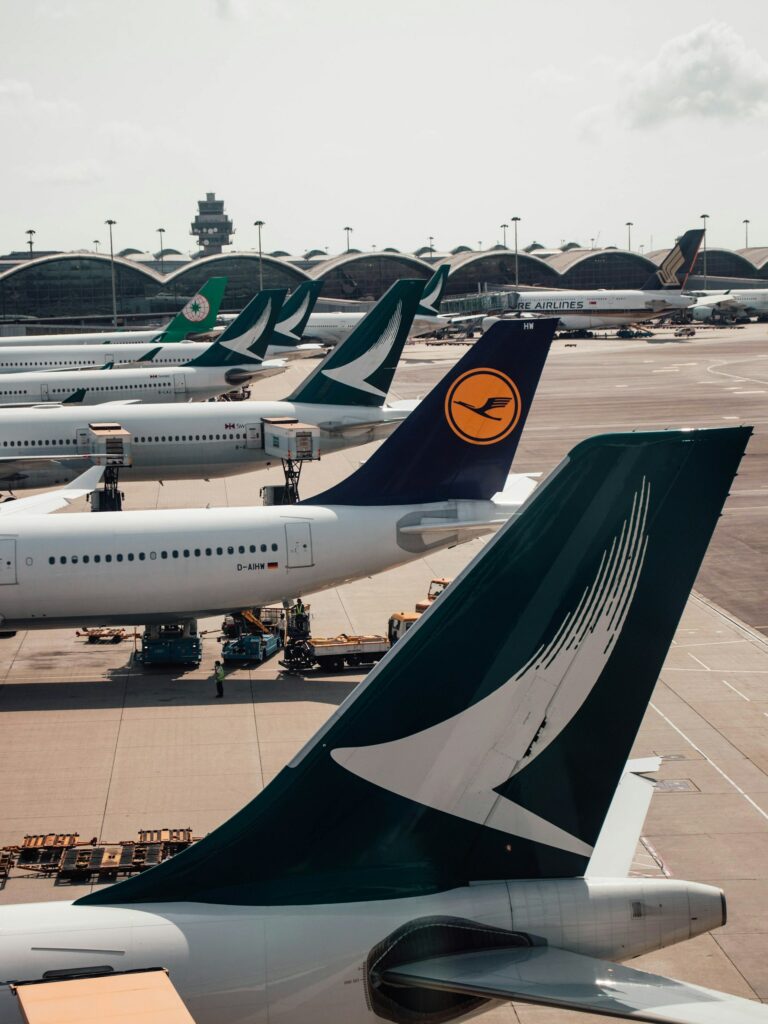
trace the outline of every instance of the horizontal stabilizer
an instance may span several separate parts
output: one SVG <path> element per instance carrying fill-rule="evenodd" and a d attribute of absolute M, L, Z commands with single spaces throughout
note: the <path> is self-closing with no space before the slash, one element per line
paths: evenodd
<path fill-rule="evenodd" d="M 615 793 L 584 876 L 598 878 L 619 878 L 628 876 L 633 861 L 640 836 L 648 811 L 655 784 L 652 780 L 643 777 L 641 773 L 657 771 L 660 766 L 660 758 L 648 758 L 628 762 Z"/>
<path fill-rule="evenodd" d="M 0 505 L 0 516 L 11 516 L 21 514 L 46 514 L 62 508 L 80 498 L 89 495 L 99 484 L 104 472 L 104 467 L 93 466 L 62 488 L 20 499 Z"/>
<path fill-rule="evenodd" d="M 384 972 L 382 979 L 391 984 L 470 995 L 481 998 L 509 1000 L 662 1024 L 767 1024 L 768 1006 L 752 1001 L 549 946 L 460 953 L 408 964 Z"/>

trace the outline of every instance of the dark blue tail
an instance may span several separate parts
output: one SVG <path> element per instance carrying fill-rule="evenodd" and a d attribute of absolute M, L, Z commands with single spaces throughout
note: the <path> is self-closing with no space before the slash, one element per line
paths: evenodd
<path fill-rule="evenodd" d="M 642 286 L 642 290 L 681 290 L 684 286 L 696 260 L 704 235 L 704 229 L 691 229 L 682 235 L 664 259 L 658 268 Z"/>
<path fill-rule="evenodd" d="M 310 500 L 312 504 L 380 505 L 419 504 L 454 499 L 487 500 L 503 488 L 547 357 L 557 321 L 553 318 L 521 321 L 503 321 L 494 325 L 465 355 L 361 468 L 335 487 Z"/>

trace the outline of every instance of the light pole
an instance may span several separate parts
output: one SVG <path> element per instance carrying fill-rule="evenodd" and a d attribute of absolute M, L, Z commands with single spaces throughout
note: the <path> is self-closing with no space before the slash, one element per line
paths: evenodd
<path fill-rule="evenodd" d="M 165 228 L 158 228 L 157 231 L 160 237 L 160 270 L 161 274 L 164 274 L 163 244 L 163 236 L 165 232 Z"/>
<path fill-rule="evenodd" d="M 27 234 L 28 238 L 29 254 L 29 258 L 32 259 L 33 257 L 33 238 L 36 233 L 34 229 L 27 229 L 25 233 Z"/>
<path fill-rule="evenodd" d="M 743 223 L 745 227 L 745 248 L 749 248 L 748 233 L 750 220 L 744 218 Z"/>
<path fill-rule="evenodd" d="M 429 240 L 429 244 L 430 258 L 432 261 L 434 258 L 434 245 L 433 247 L 434 236 L 428 236 Z"/>
<path fill-rule="evenodd" d="M 262 229 L 265 225 L 265 222 L 261 220 L 257 220 L 253 225 L 257 227 L 258 233 L 259 270 L 259 290 L 263 290 L 263 265 L 262 242 Z"/>
<path fill-rule="evenodd" d="M 633 225 L 633 222 L 626 222 L 625 226 L 627 227 L 628 231 L 628 251 L 632 252 L 631 251 L 631 229 Z"/>
<path fill-rule="evenodd" d="M 98 253 L 99 249 L 98 249 L 100 242 L 100 240 L 93 240 L 93 243 L 95 247 L 95 252 Z"/>
<path fill-rule="evenodd" d="M 346 251 L 350 253 L 350 234 L 353 230 L 353 228 L 349 226 L 345 226 L 343 229 L 346 234 Z"/>
<path fill-rule="evenodd" d="M 514 228 L 514 241 L 515 263 L 515 286 L 518 287 L 519 283 L 519 267 L 518 244 L 518 224 L 522 218 L 515 216 L 510 218 Z"/>
<path fill-rule="evenodd" d="M 705 213 L 700 216 L 704 223 L 703 250 L 703 265 L 704 289 L 706 292 L 707 286 L 707 222 L 709 218 L 709 215 Z"/>
<path fill-rule="evenodd" d="M 116 290 L 116 284 L 112 228 L 117 222 L 111 218 L 105 221 L 109 229 L 110 258 L 111 264 L 112 305 L 113 309 L 113 325 L 117 328 L 117 313 Z"/>
<path fill-rule="evenodd" d="M 502 223 L 500 226 L 503 232 L 503 242 L 504 248 L 507 248 L 507 238 L 506 233 L 508 229 L 509 225 L 506 223 Z"/>

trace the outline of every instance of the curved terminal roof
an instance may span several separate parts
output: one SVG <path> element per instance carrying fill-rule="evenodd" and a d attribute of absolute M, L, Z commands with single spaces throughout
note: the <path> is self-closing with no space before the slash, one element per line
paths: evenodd
<path fill-rule="evenodd" d="M 516 275 L 519 284 L 532 285 L 548 288 L 559 287 L 559 275 L 546 261 L 535 255 L 520 251 L 517 255 L 517 275 L 514 251 L 501 249 L 481 252 L 467 251 L 450 257 L 447 261 L 451 269 L 447 283 L 447 294 L 455 295 L 499 288 L 515 288 Z"/>
<path fill-rule="evenodd" d="M 739 249 L 735 251 L 749 261 L 761 274 L 768 269 L 768 247 L 752 247 Z"/>
<path fill-rule="evenodd" d="M 383 251 L 372 253 L 346 252 L 335 257 L 326 258 L 308 270 L 310 278 L 324 281 L 323 297 L 362 300 L 377 299 L 396 281 L 402 278 L 415 278 L 428 279 L 433 272 L 433 267 L 428 263 L 413 256 Z"/>
<path fill-rule="evenodd" d="M 561 276 L 561 287 L 568 288 L 598 289 L 603 288 L 640 288 L 657 268 L 655 263 L 646 257 L 633 252 L 616 249 L 571 249 L 549 257 L 546 262 Z"/>

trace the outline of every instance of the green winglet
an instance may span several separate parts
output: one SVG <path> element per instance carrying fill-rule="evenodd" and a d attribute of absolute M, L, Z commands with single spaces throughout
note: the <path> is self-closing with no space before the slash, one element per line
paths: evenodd
<path fill-rule="evenodd" d="M 215 277 L 207 280 L 197 293 L 186 303 L 182 309 L 167 326 L 158 339 L 165 343 L 181 342 L 191 333 L 204 332 L 215 326 L 227 282 L 227 277 Z"/>

